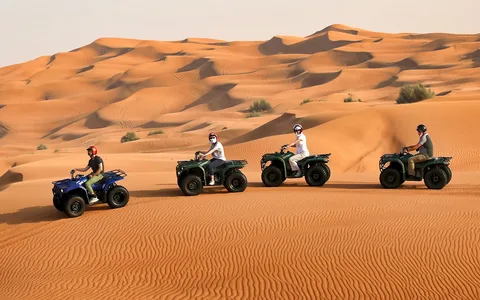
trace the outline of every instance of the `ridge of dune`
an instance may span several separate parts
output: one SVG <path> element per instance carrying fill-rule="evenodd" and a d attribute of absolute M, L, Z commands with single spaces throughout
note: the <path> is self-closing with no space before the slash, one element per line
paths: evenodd
<path fill-rule="evenodd" d="M 480 113 L 480 35 L 432 33 L 382 33 L 334 23 L 306 37 L 276 35 L 265 41 L 229 41 L 198 37 L 172 41 L 103 37 L 70 51 L 54 53 L 0 69 L 0 287 L 0 299 L 105 298 L 126 299 L 183 298 L 247 299 L 352 298 L 475 298 L 480 294 L 478 247 L 479 238 L 480 144 L 477 120 Z M 69 219 L 52 206 L 52 181 L 70 177 L 70 169 L 84 167 L 88 160 L 85 149 L 90 145 L 97 145 L 106 170 L 121 169 L 129 175 L 119 183 L 128 189 L 131 197 L 127 207 L 112 210 L 105 204 L 89 207 L 81 218 Z M 406 182 L 396 190 L 384 190 L 379 183 L 379 157 L 417 142 L 416 125 L 426 124 L 434 145 L 435 156 L 451 156 L 452 181 L 442 190 L 428 190 L 423 182 Z M 192 159 L 196 150 L 209 150 L 208 132 L 216 132 L 225 149 L 227 160 L 244 159 L 249 162 L 242 171 L 248 179 L 248 187 L 243 193 L 228 193 L 224 187 L 206 187 L 197 197 L 184 197 L 177 185 L 175 170 L 178 161 Z M 260 159 L 264 153 L 272 153 L 296 139 L 291 126 L 302 123 L 310 154 L 330 154 L 331 179 L 322 187 L 309 187 L 304 179 L 289 179 L 277 188 L 267 188 L 262 184 Z M 409 104 L 396 104 L 402 85 L 422 83 L 436 94 L 433 98 Z M 126 133 L 134 133 L 138 139 L 121 142 Z M 269 105 L 257 104 L 264 99 Z"/>

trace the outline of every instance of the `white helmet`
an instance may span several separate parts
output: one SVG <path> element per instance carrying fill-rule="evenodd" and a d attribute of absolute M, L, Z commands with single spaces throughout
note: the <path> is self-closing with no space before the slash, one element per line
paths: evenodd
<path fill-rule="evenodd" d="M 303 127 L 299 124 L 295 124 L 293 127 L 293 132 L 296 133 L 298 131 L 300 131 L 300 133 L 303 132 Z"/>

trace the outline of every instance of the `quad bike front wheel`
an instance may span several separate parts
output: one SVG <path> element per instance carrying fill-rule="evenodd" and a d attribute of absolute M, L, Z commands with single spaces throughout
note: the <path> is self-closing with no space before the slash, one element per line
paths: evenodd
<path fill-rule="evenodd" d="M 323 186 L 326 182 L 328 179 L 328 175 L 326 170 L 323 166 L 319 165 L 315 165 L 308 168 L 305 175 L 305 180 L 309 186 Z"/>
<path fill-rule="evenodd" d="M 129 201 L 129 192 L 125 187 L 121 186 L 115 186 L 108 192 L 107 197 L 107 204 L 112 208 L 120 208 L 126 206 L 126 205 Z"/>
<path fill-rule="evenodd" d="M 270 165 L 262 171 L 262 177 L 261 175 L 262 181 L 266 187 L 276 187 L 283 183 L 284 179 L 282 172 L 279 168 L 273 165 Z"/>
<path fill-rule="evenodd" d="M 75 195 L 73 195 L 65 201 L 64 202 L 64 211 L 67 215 L 68 217 L 73 218 L 81 216 L 84 212 L 86 208 L 85 200 L 81 196 Z"/>
<path fill-rule="evenodd" d="M 403 183 L 401 173 L 396 169 L 392 167 L 388 167 L 381 172 L 379 177 L 381 185 L 385 188 L 388 189 L 393 189 L 397 188 Z"/>
<path fill-rule="evenodd" d="M 194 196 L 200 194 L 203 189 L 203 185 L 201 180 L 200 177 L 199 177 L 195 175 L 191 174 L 184 177 L 180 180 L 180 188 L 184 194 L 184 195 L 189 196 Z"/>
<path fill-rule="evenodd" d="M 226 189 L 230 192 L 242 192 L 247 188 L 248 182 L 246 177 L 243 173 L 239 172 L 232 172 L 232 173 L 228 175 L 225 181 L 224 185 Z"/>
<path fill-rule="evenodd" d="M 424 178 L 424 182 L 426 186 L 430 189 L 441 189 L 447 185 L 448 181 L 448 176 L 446 172 L 441 168 L 434 168 L 428 171 L 427 171 Z"/>

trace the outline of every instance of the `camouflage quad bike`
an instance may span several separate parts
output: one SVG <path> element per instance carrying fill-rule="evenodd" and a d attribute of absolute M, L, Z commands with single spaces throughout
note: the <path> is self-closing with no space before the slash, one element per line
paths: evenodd
<path fill-rule="evenodd" d="M 192 196 L 200 194 L 205 186 L 207 185 L 207 178 L 209 178 L 207 167 L 211 160 L 206 159 L 200 159 L 200 151 L 195 152 L 195 158 L 187 161 L 177 161 L 176 171 L 177 179 L 177 183 L 179 187 L 186 196 Z M 229 192 L 242 192 L 246 189 L 248 182 L 246 177 L 240 170 L 247 164 L 247 160 L 228 160 L 223 165 L 214 169 L 215 186 L 223 185 Z"/>
<path fill-rule="evenodd" d="M 285 152 L 287 145 L 282 145 L 280 152 L 270 153 L 264 154 L 261 159 L 262 181 L 266 187 L 275 187 L 280 185 L 288 178 L 300 178 L 305 176 L 305 180 L 309 186 L 323 186 L 330 178 L 331 171 L 327 164 L 332 153 L 315 155 L 311 155 L 300 160 L 297 163 L 301 172 L 299 176 L 294 176 L 295 172 L 293 172 L 288 159 L 295 154 L 289 151 Z M 266 167 L 267 162 L 270 162 L 270 165 Z"/>
<path fill-rule="evenodd" d="M 424 180 L 425 185 L 430 189 L 441 189 L 449 183 L 452 177 L 452 172 L 449 166 L 452 157 L 435 157 L 415 164 L 415 176 L 408 176 L 408 159 L 413 156 L 403 147 L 401 153 L 388 154 L 382 155 L 379 162 L 379 168 L 381 172 L 379 178 L 381 184 L 384 188 L 391 189 L 397 188 L 406 181 L 420 181 Z"/>

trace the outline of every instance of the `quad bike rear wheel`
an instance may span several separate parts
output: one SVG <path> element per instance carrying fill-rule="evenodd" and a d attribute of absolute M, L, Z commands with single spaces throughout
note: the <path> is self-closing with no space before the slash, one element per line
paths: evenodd
<path fill-rule="evenodd" d="M 108 192 L 107 197 L 107 201 L 108 205 L 112 208 L 120 208 L 125 206 L 129 201 L 129 192 L 125 187 L 121 186 L 115 186 Z"/>
<path fill-rule="evenodd" d="M 323 163 L 319 165 L 324 168 L 326 172 L 327 176 L 326 182 L 330 179 L 331 173 L 331 171 L 328 165 Z"/>
<path fill-rule="evenodd" d="M 445 184 L 449 184 L 449 183 L 451 180 L 452 176 L 452 172 L 450 168 L 448 167 L 450 166 L 444 165 L 446 166 L 442 166 L 441 169 L 443 169 L 447 175 L 447 183 Z"/>
<path fill-rule="evenodd" d="M 430 189 L 443 189 L 446 185 L 448 181 L 448 176 L 444 169 L 440 168 L 435 168 L 428 170 L 425 175 L 424 180 L 425 185 Z"/>
<path fill-rule="evenodd" d="M 226 189 L 230 192 L 242 192 L 247 188 L 248 182 L 246 176 L 241 172 L 232 172 L 232 173 L 228 175 L 225 181 L 224 185 Z"/>
<path fill-rule="evenodd" d="M 184 194 L 184 195 L 189 196 L 194 196 L 200 194 L 203 189 L 203 185 L 201 179 L 196 175 L 191 174 L 184 177 L 180 180 L 180 188 Z"/>
<path fill-rule="evenodd" d="M 315 165 L 308 168 L 305 175 L 305 180 L 309 186 L 322 186 L 327 182 L 328 178 L 327 169 L 320 165 Z"/>

